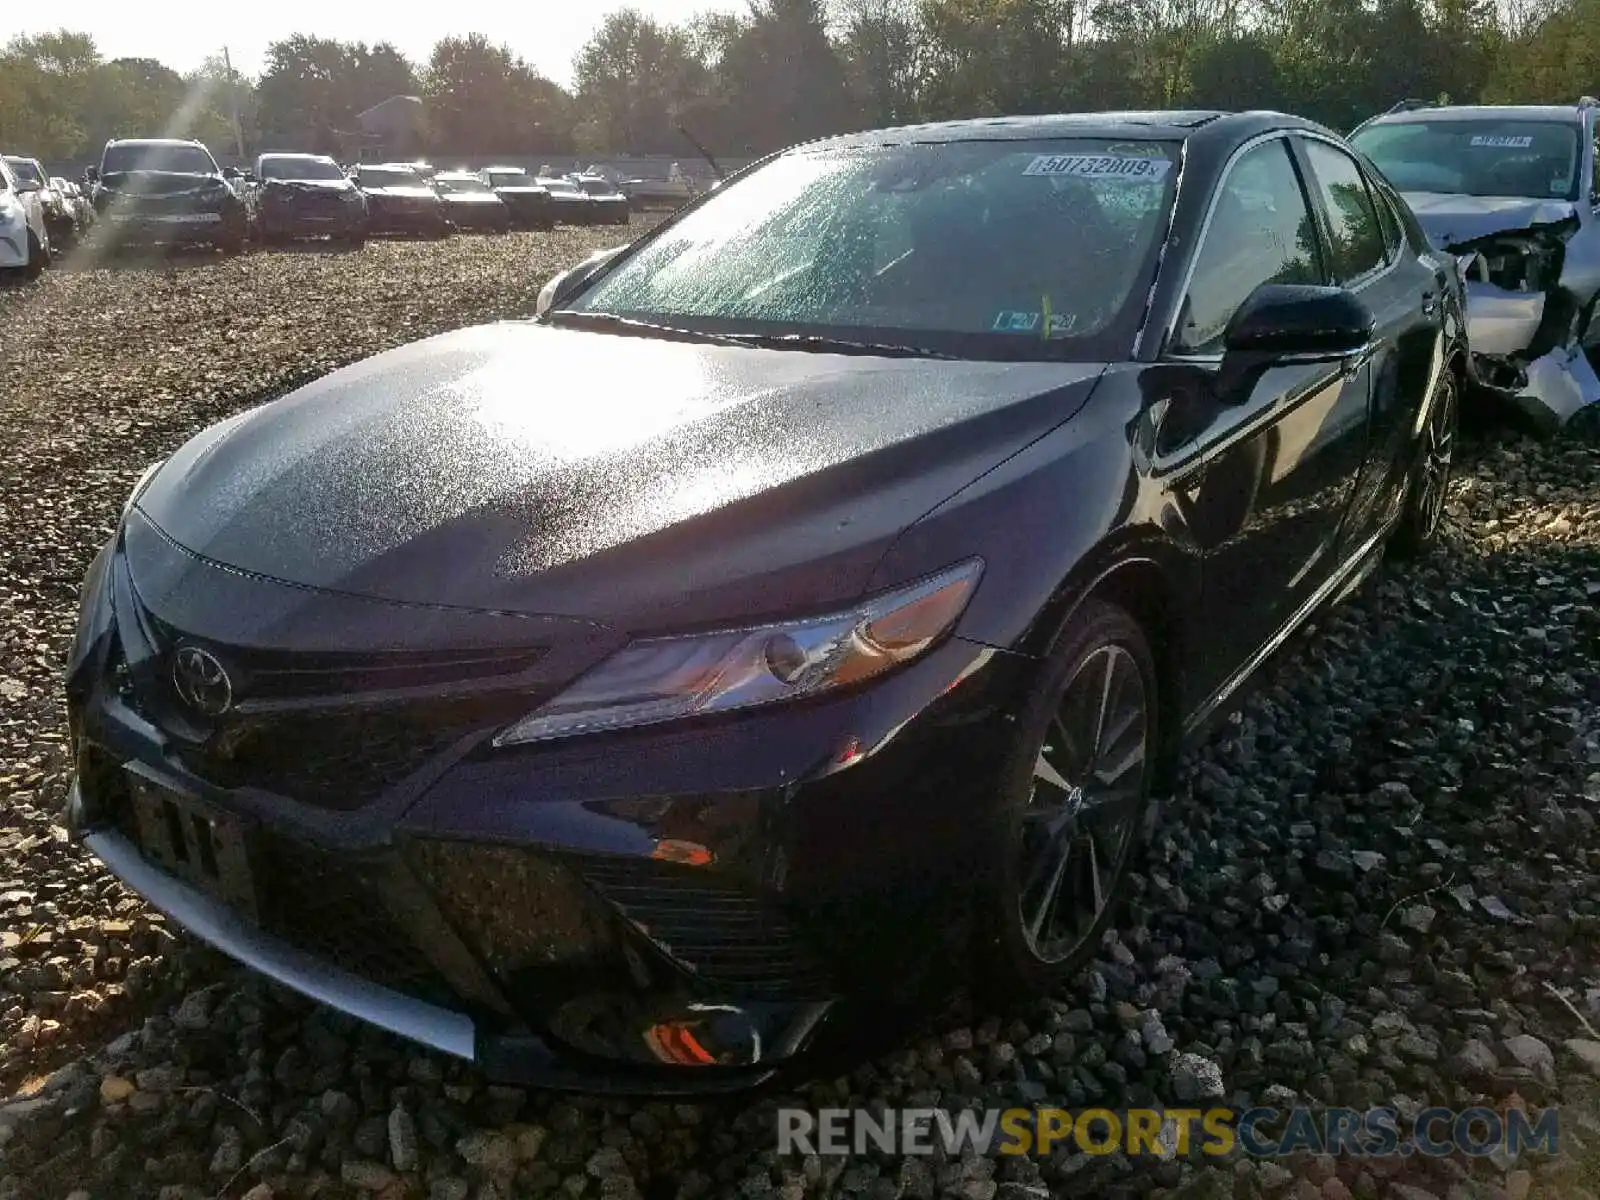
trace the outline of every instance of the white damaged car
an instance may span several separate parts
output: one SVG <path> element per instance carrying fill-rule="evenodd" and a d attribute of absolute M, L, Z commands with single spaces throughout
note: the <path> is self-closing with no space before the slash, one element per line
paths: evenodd
<path fill-rule="evenodd" d="M 1594 320 L 1600 289 L 1600 190 L 1596 178 L 1596 124 L 1600 103 L 1587 96 L 1574 104 L 1543 106 L 1434 106 L 1409 100 L 1361 125 L 1349 138 L 1404 197 L 1434 244 L 1456 256 L 1466 287 L 1471 368 L 1477 383 L 1506 399 L 1545 428 L 1561 426 L 1580 409 L 1600 400 L 1600 382 L 1585 351 L 1600 347 L 1600 321 Z"/>
<path fill-rule="evenodd" d="M 35 278 L 50 262 L 51 252 L 39 186 L 35 181 L 17 179 L 0 155 L 0 277 Z"/>

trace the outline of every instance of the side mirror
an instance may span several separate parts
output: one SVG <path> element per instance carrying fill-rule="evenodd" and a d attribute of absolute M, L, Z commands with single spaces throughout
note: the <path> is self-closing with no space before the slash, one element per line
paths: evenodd
<path fill-rule="evenodd" d="M 1337 358 L 1359 351 L 1371 341 L 1377 322 L 1372 312 L 1360 298 L 1343 288 L 1315 285 L 1263 284 L 1248 296 L 1224 330 L 1224 352 L 1216 384 L 1217 395 L 1226 402 L 1232 397 L 1245 397 L 1263 372 L 1284 360 L 1319 361 Z"/>
<path fill-rule="evenodd" d="M 540 317 L 573 294 L 585 280 L 612 258 L 627 247 L 623 246 L 595 252 L 576 266 L 556 275 L 541 290 L 536 301 L 535 316 Z"/>
<path fill-rule="evenodd" d="M 100 173 L 98 167 L 90 166 L 85 171 L 85 177 L 91 184 L 98 183 L 100 179 Z"/>
<path fill-rule="evenodd" d="M 222 167 L 222 176 L 227 179 L 236 179 L 240 178 L 240 172 L 237 167 L 229 166 Z"/>
<path fill-rule="evenodd" d="M 1360 298 L 1343 288 L 1312 285 L 1266 284 L 1256 289 L 1233 316 L 1224 333 L 1225 352 L 1294 356 L 1320 356 L 1335 357 L 1359 350 L 1371 340 L 1376 324 L 1374 314 Z"/>

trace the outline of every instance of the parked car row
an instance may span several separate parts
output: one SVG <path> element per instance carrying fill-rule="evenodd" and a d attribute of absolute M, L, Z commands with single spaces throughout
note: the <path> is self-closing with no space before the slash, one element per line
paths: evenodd
<path fill-rule="evenodd" d="M 359 248 L 369 235 L 447 236 L 458 229 L 500 233 L 512 229 L 550 230 L 559 225 L 628 224 L 630 203 L 614 184 L 600 176 L 533 176 L 516 166 L 437 173 L 423 163 L 338 164 L 332 157 L 299 153 L 263 153 L 249 172 L 221 166 L 201 142 L 176 139 L 114 139 L 106 144 L 99 165 L 86 170 L 83 184 L 47 176 L 38 159 L 5 155 L 5 194 L 13 197 L 0 212 L 0 224 L 12 226 L 0 251 L 0 269 L 36 276 L 58 254 L 76 244 L 100 220 L 112 244 L 208 245 L 234 255 L 254 239 L 265 246 L 323 237 Z"/>

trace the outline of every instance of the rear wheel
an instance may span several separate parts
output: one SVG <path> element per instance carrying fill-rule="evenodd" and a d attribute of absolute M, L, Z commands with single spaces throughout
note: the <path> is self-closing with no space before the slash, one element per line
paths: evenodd
<path fill-rule="evenodd" d="M 1399 558 L 1415 558 L 1425 554 L 1435 539 L 1442 520 L 1453 461 L 1453 447 L 1459 416 L 1459 382 L 1453 370 L 1446 368 L 1436 386 L 1408 482 L 1404 510 L 1390 546 L 1393 553 Z"/>
<path fill-rule="evenodd" d="M 1040 995 L 1063 983 L 1091 953 L 1112 918 L 1148 806 L 1158 744 L 1158 680 L 1148 642 L 1137 623 L 1118 607 L 1090 599 L 1081 606 L 1051 651 L 1022 720 L 1019 741 L 1006 776 L 995 847 L 991 850 L 981 931 L 985 984 L 1001 1002 Z"/>

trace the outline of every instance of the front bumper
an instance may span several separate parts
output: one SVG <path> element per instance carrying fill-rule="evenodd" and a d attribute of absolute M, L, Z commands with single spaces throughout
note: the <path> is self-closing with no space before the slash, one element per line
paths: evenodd
<path fill-rule="evenodd" d="M 369 202 L 368 233 L 389 234 L 435 234 L 447 229 L 448 225 L 442 206 L 400 206 L 378 202 Z"/>
<path fill-rule="evenodd" d="M 67 688 L 77 764 L 67 826 L 121 879 L 198 936 L 294 989 L 402 1036 L 480 1065 L 490 1076 L 548 1087 L 671 1094 L 715 1093 L 760 1083 L 845 1030 L 864 1005 L 914 1005 L 954 981 L 966 963 L 968 901 L 1008 739 L 1024 661 L 955 639 L 869 690 L 829 702 L 732 718 L 696 730 L 672 727 L 502 751 L 439 753 L 369 800 L 349 806 L 298 799 L 232 779 L 226 787 L 198 771 L 196 755 L 128 683 L 126 643 L 137 642 L 130 576 L 120 550 L 109 547 L 92 568 Z M 134 812 L 133 792 L 178 804 L 168 822 L 207 813 L 243 831 L 252 875 L 250 901 L 202 870 L 207 852 L 191 846 L 184 866 Z M 303 745 L 284 744 L 283 758 L 309 753 Z"/>
<path fill-rule="evenodd" d="M 363 205 L 341 203 L 337 208 L 320 206 L 314 209 L 298 205 L 264 205 L 259 209 L 257 218 L 261 232 L 269 237 L 308 238 L 329 236 L 343 237 L 359 230 L 366 224 L 367 216 Z"/>
<path fill-rule="evenodd" d="M 147 214 L 132 212 L 117 212 L 113 210 L 103 214 L 103 227 L 119 241 L 185 245 L 202 244 L 219 244 L 243 239 L 245 224 L 243 213 L 199 212 Z"/>
<path fill-rule="evenodd" d="M 457 203 L 446 205 L 445 212 L 452 224 L 461 229 L 486 230 L 496 231 L 508 228 L 510 223 L 510 215 L 504 205 L 490 205 L 479 203 Z"/>

